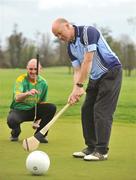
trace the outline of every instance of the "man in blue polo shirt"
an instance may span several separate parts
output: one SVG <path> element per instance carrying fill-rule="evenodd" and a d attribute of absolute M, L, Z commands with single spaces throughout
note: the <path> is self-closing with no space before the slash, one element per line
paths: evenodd
<path fill-rule="evenodd" d="M 86 90 L 86 97 L 84 103 L 82 107 L 82 122 L 83 134 L 87 147 L 81 151 L 72 153 L 75 158 L 76 157 L 84 158 L 84 160 L 90 161 L 95 160 L 93 161 L 105 160 L 108 158 L 109 142 L 110 137 L 113 118 L 113 114 L 115 111 L 120 90 L 121 86 L 122 76 L 122 71 L 121 64 L 118 58 L 115 54 L 110 48 L 100 31 L 94 27 L 90 26 L 79 26 L 73 25 L 64 18 L 58 18 L 53 22 L 52 27 L 52 32 L 61 40 L 68 42 L 68 53 L 71 60 L 74 71 L 74 83 L 72 91 L 68 99 L 68 103 L 72 105 L 79 101 L 80 98 L 85 92 L 83 85 L 89 75 L 89 81 Z"/>

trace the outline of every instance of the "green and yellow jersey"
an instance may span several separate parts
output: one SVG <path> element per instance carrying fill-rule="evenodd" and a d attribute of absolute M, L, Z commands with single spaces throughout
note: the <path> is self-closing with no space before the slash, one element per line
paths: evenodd
<path fill-rule="evenodd" d="M 38 75 L 37 82 L 35 83 L 30 82 L 28 79 L 28 75 L 26 74 L 21 74 L 16 80 L 14 87 L 13 94 L 13 98 L 12 102 L 10 106 L 11 109 L 24 110 L 28 110 L 34 107 L 36 103 L 45 102 L 47 97 L 48 90 L 48 86 L 46 81 L 42 76 Z M 24 93 L 31 90 L 31 89 L 35 89 L 39 91 L 39 94 L 37 94 L 33 96 L 29 95 L 31 96 L 26 97 L 24 101 L 22 102 L 17 102 L 15 99 L 16 95 L 20 93 Z"/>

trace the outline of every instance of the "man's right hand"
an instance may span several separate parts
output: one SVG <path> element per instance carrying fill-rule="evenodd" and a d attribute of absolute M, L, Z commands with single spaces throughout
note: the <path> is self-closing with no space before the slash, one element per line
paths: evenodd
<path fill-rule="evenodd" d="M 28 97 L 30 95 L 34 96 L 35 94 L 39 94 L 39 91 L 35 89 L 31 89 L 31 90 L 27 92 Z"/>
<path fill-rule="evenodd" d="M 32 128 L 35 129 L 36 129 L 40 127 L 40 125 L 39 125 L 41 121 L 41 119 L 38 120 L 34 122 L 33 121 Z"/>
<path fill-rule="evenodd" d="M 78 87 L 74 88 L 74 89 L 70 95 L 68 99 L 68 103 L 71 105 L 73 105 L 80 100 L 80 98 L 84 93 L 85 95 L 85 91 L 84 88 L 81 88 Z"/>

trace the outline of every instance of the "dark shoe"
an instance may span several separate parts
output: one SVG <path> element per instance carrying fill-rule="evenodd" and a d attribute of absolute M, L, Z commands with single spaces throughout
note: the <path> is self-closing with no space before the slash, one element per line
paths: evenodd
<path fill-rule="evenodd" d="M 40 138 L 40 143 L 48 143 L 48 140 L 46 138 L 42 138 L 41 140 Z"/>
<path fill-rule="evenodd" d="M 10 139 L 10 141 L 18 141 L 19 140 L 18 137 L 15 137 L 11 136 Z"/>
<path fill-rule="evenodd" d="M 94 150 L 91 149 L 87 147 L 88 148 L 83 149 L 82 151 L 76 152 L 73 153 L 73 156 L 77 158 L 83 158 L 87 155 L 92 154 Z"/>

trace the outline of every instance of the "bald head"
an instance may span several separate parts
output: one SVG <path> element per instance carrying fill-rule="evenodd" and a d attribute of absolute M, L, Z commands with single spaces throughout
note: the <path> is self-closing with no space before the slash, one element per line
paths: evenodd
<path fill-rule="evenodd" d="M 27 64 L 27 68 L 31 66 L 35 66 L 36 68 L 37 64 L 37 59 L 32 59 L 30 60 L 29 60 Z M 39 67 L 41 67 L 40 61 L 39 63 Z"/>
<path fill-rule="evenodd" d="M 52 24 L 52 30 L 53 34 L 59 38 L 59 39 L 67 42 L 71 41 L 74 37 L 75 33 L 74 32 L 74 28 L 72 24 L 70 22 L 63 18 L 59 18 L 55 20 Z"/>
<path fill-rule="evenodd" d="M 58 18 L 53 22 L 52 27 L 52 31 L 53 33 L 63 24 L 67 24 L 65 23 L 69 24 L 69 23 L 66 19 L 62 18 Z"/>
<path fill-rule="evenodd" d="M 27 66 L 27 71 L 29 79 L 33 82 L 35 82 L 37 78 L 37 59 L 32 59 L 28 61 Z M 38 71 L 42 70 L 41 69 L 41 65 L 39 62 L 39 66 Z"/>
<path fill-rule="evenodd" d="M 56 23 L 54 22 L 59 23 L 69 23 L 68 20 L 67 20 L 63 18 L 58 18 L 53 22 Z"/>

